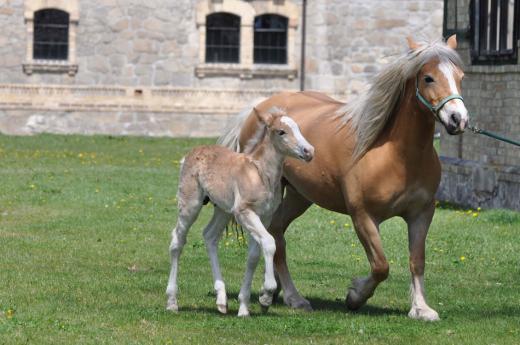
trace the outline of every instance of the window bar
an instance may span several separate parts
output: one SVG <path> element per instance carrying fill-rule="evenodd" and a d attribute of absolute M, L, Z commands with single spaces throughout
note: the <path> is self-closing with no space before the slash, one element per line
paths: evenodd
<path fill-rule="evenodd" d="M 479 55 L 486 55 L 487 50 L 488 16 L 488 0 L 480 0 L 480 8 L 479 10 L 480 24 L 478 28 L 479 32 Z"/>
<path fill-rule="evenodd" d="M 500 32 L 499 47 L 498 49 L 501 54 L 506 53 L 508 49 L 507 40 L 508 42 L 508 33 L 509 5 L 508 0 L 500 0 Z"/>
<path fill-rule="evenodd" d="M 498 0 L 491 0 L 491 4 L 489 19 L 490 26 L 489 33 L 489 41 L 488 52 L 493 54 L 494 53 L 498 50 L 497 47 L 497 28 L 498 4 Z"/>

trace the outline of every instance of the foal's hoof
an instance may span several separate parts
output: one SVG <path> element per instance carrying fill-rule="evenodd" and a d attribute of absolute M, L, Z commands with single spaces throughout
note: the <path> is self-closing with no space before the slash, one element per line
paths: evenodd
<path fill-rule="evenodd" d="M 168 303 L 166 309 L 166 310 L 171 312 L 178 313 L 178 305 L 174 303 Z"/>
<path fill-rule="evenodd" d="M 366 303 L 366 299 L 362 298 L 358 293 L 356 290 L 351 288 L 348 293 L 346 299 L 346 305 L 349 310 L 354 311 L 358 310 L 359 309 Z"/>
<path fill-rule="evenodd" d="M 223 304 L 225 305 L 217 305 L 217 307 L 218 311 L 222 314 L 227 314 L 227 310 L 228 308 L 227 304 Z"/>
<path fill-rule="evenodd" d="M 422 308 L 412 307 L 412 308 L 409 313 L 408 316 L 413 319 L 425 321 L 439 321 L 440 319 L 438 313 L 434 310 L 430 308 Z"/>
<path fill-rule="evenodd" d="M 245 318 L 250 316 L 249 310 L 245 307 L 241 306 L 240 305 L 238 313 L 238 317 L 240 317 Z"/>

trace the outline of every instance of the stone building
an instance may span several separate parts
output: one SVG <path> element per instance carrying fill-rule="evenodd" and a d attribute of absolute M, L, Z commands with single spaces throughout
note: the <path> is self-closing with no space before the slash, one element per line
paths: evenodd
<path fill-rule="evenodd" d="M 416 37 L 437 38 L 442 34 L 443 0 L 306 0 L 305 32 L 305 76 L 301 73 L 303 17 L 304 0 L 24 0 L 0 0 L 0 133 L 27 134 L 42 132 L 67 133 L 98 133 L 169 136 L 215 136 L 222 130 L 230 116 L 252 101 L 281 90 L 298 90 L 301 83 L 307 89 L 321 90 L 341 99 L 357 93 L 389 58 L 406 50 L 405 37 L 411 34 Z"/>
<path fill-rule="evenodd" d="M 489 1 L 483 0 L 446 0 L 445 34 L 458 33 L 459 41 L 459 52 L 465 63 L 465 79 L 463 85 L 463 95 L 473 124 L 485 129 L 520 141 L 520 57 L 518 52 L 520 28 L 520 0 Z M 467 133 L 456 137 L 443 136 L 441 143 L 443 174 L 441 186 L 438 194 L 438 198 L 475 207 L 504 207 L 520 210 L 520 148 L 500 141 L 476 134 Z"/>

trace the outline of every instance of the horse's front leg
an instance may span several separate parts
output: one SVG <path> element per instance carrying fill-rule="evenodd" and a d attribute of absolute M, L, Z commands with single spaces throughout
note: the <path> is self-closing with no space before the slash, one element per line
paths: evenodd
<path fill-rule="evenodd" d="M 236 212 L 235 216 L 239 224 L 243 226 L 260 246 L 264 255 L 265 265 L 265 274 L 260 301 L 262 307 L 267 308 L 272 304 L 272 299 L 277 286 L 274 274 L 273 258 L 276 250 L 275 241 L 273 237 L 265 228 L 257 214 L 251 210 L 247 209 Z"/>
<path fill-rule="evenodd" d="M 312 310 L 311 303 L 300 295 L 292 279 L 287 265 L 286 256 L 286 242 L 284 236 L 285 232 L 292 221 L 303 214 L 312 204 L 297 192 L 291 185 L 286 186 L 286 194 L 281 204 L 277 209 L 272 218 L 272 221 L 269 227 L 269 232 L 274 236 L 276 243 L 276 253 L 274 257 L 274 262 L 275 266 L 283 292 L 284 303 L 290 307 L 310 311 Z"/>
<path fill-rule="evenodd" d="M 251 287 L 254 274 L 259 260 L 260 254 L 260 247 L 256 240 L 252 236 L 248 236 L 249 238 L 248 251 L 248 257 L 246 266 L 246 270 L 243 281 L 238 298 L 240 303 L 238 314 L 239 317 L 245 317 L 250 315 L 249 310 L 249 306 L 251 291 Z"/>
<path fill-rule="evenodd" d="M 384 254 L 380 236 L 378 226 L 368 214 L 363 212 L 351 216 L 353 221 L 357 235 L 363 245 L 371 267 L 371 273 L 368 277 L 352 279 L 352 286 L 349 290 L 346 300 L 347 307 L 351 310 L 356 310 L 363 306 L 366 302 L 373 294 L 377 286 L 388 277 L 389 271 L 389 266 Z"/>
<path fill-rule="evenodd" d="M 425 257 L 425 241 L 435 208 L 433 204 L 417 216 L 406 220 L 408 225 L 409 246 L 410 256 L 409 260 L 411 275 L 411 309 L 408 315 L 412 318 L 428 321 L 434 321 L 439 320 L 438 313 L 427 305 L 425 298 L 424 279 Z"/>

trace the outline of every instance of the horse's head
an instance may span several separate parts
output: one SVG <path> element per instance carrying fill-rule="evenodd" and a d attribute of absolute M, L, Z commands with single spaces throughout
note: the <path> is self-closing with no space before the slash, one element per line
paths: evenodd
<path fill-rule="evenodd" d="M 285 111 L 275 107 L 266 112 L 259 112 L 255 107 L 254 111 L 258 118 L 266 127 L 267 131 L 266 135 L 268 135 L 276 150 L 282 154 L 306 161 L 311 161 L 314 155 L 314 148 L 302 135 L 298 126 L 295 121 L 288 116 Z"/>
<path fill-rule="evenodd" d="M 461 96 L 461 82 L 464 76 L 463 70 L 449 59 L 439 55 L 433 55 L 431 59 L 423 64 L 416 76 L 416 92 L 417 100 L 434 114 L 437 120 L 441 122 L 449 134 L 453 135 L 462 133 L 468 125 L 468 112 Z M 452 35 L 446 42 L 446 49 L 456 50 L 457 45 L 456 36 Z M 421 46 L 408 37 L 408 45 L 412 51 L 416 51 L 420 53 Z"/>

